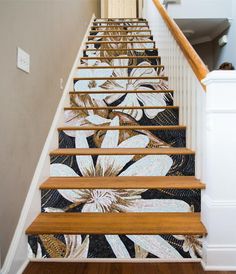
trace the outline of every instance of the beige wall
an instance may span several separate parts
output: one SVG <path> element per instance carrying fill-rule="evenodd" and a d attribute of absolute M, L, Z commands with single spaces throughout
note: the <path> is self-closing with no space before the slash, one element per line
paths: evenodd
<path fill-rule="evenodd" d="M 0 112 L 0 172 L 1 176 L 0 187 L 0 234 L 2 262 L 3 262 L 11 240 L 38 160 L 41 152 L 62 92 L 59 87 L 59 79 L 63 77 L 65 82 L 92 14 L 100 12 L 99 7 L 99 0 L 0 0 Z M 31 57 L 31 71 L 28 75 L 16 68 L 16 49 L 17 45 L 28 52 Z"/>

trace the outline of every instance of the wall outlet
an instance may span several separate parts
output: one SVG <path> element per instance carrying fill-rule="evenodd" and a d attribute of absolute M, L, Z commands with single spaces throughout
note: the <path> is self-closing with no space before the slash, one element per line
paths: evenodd
<path fill-rule="evenodd" d="M 17 67 L 22 70 L 28 73 L 30 72 L 30 55 L 26 52 L 20 48 L 18 46 L 17 49 Z"/>
<path fill-rule="evenodd" d="M 63 90 L 64 88 L 64 82 L 63 78 L 60 78 L 60 89 Z"/>

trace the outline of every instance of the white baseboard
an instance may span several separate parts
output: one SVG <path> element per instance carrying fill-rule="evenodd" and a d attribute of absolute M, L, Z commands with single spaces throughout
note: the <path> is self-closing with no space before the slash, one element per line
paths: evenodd
<path fill-rule="evenodd" d="M 230 246 L 232 245 L 226 246 L 221 246 L 205 245 L 203 248 L 204 257 L 201 263 L 205 271 L 236 271 L 236 246 Z"/>
<path fill-rule="evenodd" d="M 201 215 L 202 221 L 206 227 L 208 234 L 203 243 L 203 256 L 202 265 L 205 270 L 214 271 L 232 271 L 236 270 L 236 236 L 235 232 L 236 222 L 236 202 L 233 200 L 216 200 L 212 199 L 209 195 L 204 194 L 202 197 L 202 210 Z"/>
<path fill-rule="evenodd" d="M 210 195 L 203 194 L 201 204 L 201 219 L 206 227 L 208 234 L 205 240 L 208 246 L 236 246 L 236 236 L 235 232 L 236 222 L 236 202 L 231 200 L 215 200 L 208 196 Z"/>
<path fill-rule="evenodd" d="M 25 230 L 28 226 L 40 212 L 41 204 L 40 202 L 41 198 L 39 187 L 40 183 L 48 177 L 50 176 L 50 163 L 49 152 L 53 149 L 57 148 L 58 142 L 57 128 L 63 124 L 64 118 L 64 108 L 69 102 L 69 98 L 68 94 L 72 87 L 73 80 L 74 74 L 79 63 L 80 58 L 83 54 L 83 50 L 89 33 L 90 28 L 95 17 L 95 15 L 93 14 L 82 42 L 77 54 L 76 58 L 71 70 L 60 101 L 55 114 L 52 124 L 39 160 L 23 207 L 13 238 L 1 271 L 2 274 L 15 274 L 19 272 L 22 268 L 27 260 L 28 255 L 27 242 L 27 238 L 25 234 Z"/>
<path fill-rule="evenodd" d="M 19 269 L 16 274 L 22 274 L 25 269 L 30 261 L 29 259 L 26 259 Z"/>

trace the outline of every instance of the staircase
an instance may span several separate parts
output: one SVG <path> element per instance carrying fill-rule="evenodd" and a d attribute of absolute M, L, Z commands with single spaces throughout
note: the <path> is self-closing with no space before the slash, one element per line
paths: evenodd
<path fill-rule="evenodd" d="M 168 88 L 168 79 L 147 21 L 143 19 L 95 19 L 91 28 L 81 62 L 74 78 L 74 90 L 70 92 L 70 106 L 65 106 L 65 124 L 58 128 L 59 148 L 50 152 L 51 165 L 50 167 L 51 177 L 41 184 L 41 212 L 27 229 L 30 259 L 59 259 L 72 260 L 100 258 L 107 259 L 138 259 L 157 258 L 167 260 L 201 259 L 202 239 L 207 232 L 200 220 L 201 190 L 205 188 L 204 184 L 195 178 L 195 152 L 186 147 L 186 125 L 179 125 L 179 107 L 172 104 L 175 91 Z"/>

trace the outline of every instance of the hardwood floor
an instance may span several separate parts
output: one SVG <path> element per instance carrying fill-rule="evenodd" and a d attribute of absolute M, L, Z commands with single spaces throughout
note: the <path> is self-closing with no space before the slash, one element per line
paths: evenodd
<path fill-rule="evenodd" d="M 30 263 L 22 274 L 203 274 L 201 273 L 210 274 L 236 274 L 236 271 L 230 272 L 214 272 L 204 271 L 199 263 L 135 263 L 47 263 L 49 262 L 40 263 L 34 262 L 36 263 Z"/>

